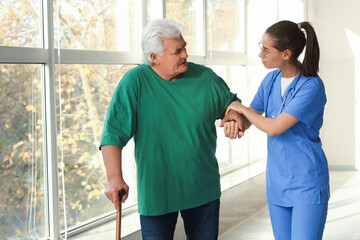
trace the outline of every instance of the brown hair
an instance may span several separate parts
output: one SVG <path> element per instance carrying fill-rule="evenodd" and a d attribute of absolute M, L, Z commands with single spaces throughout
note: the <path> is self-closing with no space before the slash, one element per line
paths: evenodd
<path fill-rule="evenodd" d="M 289 21 L 281 21 L 274 24 L 268 28 L 265 32 L 270 35 L 273 39 L 275 43 L 273 47 L 280 51 L 284 51 L 288 48 L 292 52 L 290 60 L 296 62 L 299 56 L 302 52 L 305 46 L 306 46 L 305 54 L 304 59 L 301 65 L 301 74 L 308 77 L 311 76 L 317 76 L 319 69 L 319 65 L 320 51 L 316 34 L 314 29 L 309 22 L 296 23 Z M 301 29 L 305 29 L 304 33 Z M 304 37 L 306 32 L 306 38 Z"/>

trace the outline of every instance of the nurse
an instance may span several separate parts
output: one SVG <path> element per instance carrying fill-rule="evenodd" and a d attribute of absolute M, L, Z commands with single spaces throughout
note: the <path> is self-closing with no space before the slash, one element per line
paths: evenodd
<path fill-rule="evenodd" d="M 319 136 L 319 131 L 323 123 L 323 116 L 326 97 L 323 82 L 318 75 L 319 65 L 319 48 L 317 39 L 314 29 L 308 22 L 296 23 L 289 21 L 280 21 L 269 27 L 262 36 L 262 40 L 259 44 L 261 50 L 259 55 L 265 68 L 277 68 L 265 76 L 250 106 L 246 107 L 238 102 L 233 102 L 228 108 L 229 113 L 222 122 L 226 136 L 233 139 L 238 137 L 238 129 L 230 110 L 236 111 L 244 115 L 253 125 L 268 134 L 268 156 L 266 178 L 267 199 L 274 236 L 276 240 L 295 240 L 322 239 L 327 213 L 330 194 L 328 165 Z M 298 58 L 306 45 L 303 63 L 299 62 Z M 265 112 L 265 116 L 261 115 Z"/>

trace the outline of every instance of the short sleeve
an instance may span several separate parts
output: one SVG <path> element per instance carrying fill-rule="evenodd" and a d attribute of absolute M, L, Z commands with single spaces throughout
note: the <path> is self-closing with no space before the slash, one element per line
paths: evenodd
<path fill-rule="evenodd" d="M 136 79 L 137 78 L 133 78 L 133 74 L 126 73 L 121 80 L 116 89 L 113 96 L 108 109 L 105 121 L 99 149 L 101 150 L 101 145 L 115 145 L 123 148 L 127 143 L 131 139 L 135 133 L 136 122 L 137 104 L 137 87 L 135 83 Z"/>
<path fill-rule="evenodd" d="M 289 114 L 296 118 L 300 121 L 308 125 L 309 125 L 317 118 L 318 114 L 322 112 L 326 103 L 326 98 L 325 91 L 323 83 L 319 77 L 313 77 L 315 78 L 310 78 L 306 80 L 296 92 L 293 97 L 290 101 L 288 105 L 284 108 L 284 112 Z"/>
<path fill-rule="evenodd" d="M 260 85 L 257 92 L 254 97 L 250 105 L 251 108 L 257 111 L 259 111 L 263 112 L 265 110 L 264 103 L 264 80 Z"/>

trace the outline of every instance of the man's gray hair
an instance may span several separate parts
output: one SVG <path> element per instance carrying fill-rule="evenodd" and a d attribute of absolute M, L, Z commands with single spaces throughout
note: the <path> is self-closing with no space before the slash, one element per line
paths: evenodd
<path fill-rule="evenodd" d="M 150 57 L 151 53 L 156 54 L 154 55 L 162 56 L 164 51 L 163 40 L 166 39 L 179 38 L 181 34 L 180 30 L 181 26 L 173 20 L 167 19 L 155 19 L 150 22 L 143 30 L 142 35 L 142 40 L 141 45 L 144 56 L 148 65 L 151 65 L 153 62 Z"/>

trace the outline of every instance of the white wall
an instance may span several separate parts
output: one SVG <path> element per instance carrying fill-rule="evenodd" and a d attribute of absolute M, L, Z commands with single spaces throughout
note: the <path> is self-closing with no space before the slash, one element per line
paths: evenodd
<path fill-rule="evenodd" d="M 324 124 L 321 133 L 324 148 L 331 169 L 352 169 L 356 167 L 360 169 L 359 159 L 360 143 L 360 134 L 359 130 L 360 122 L 359 116 L 360 80 L 360 16 L 359 12 L 360 8 L 360 0 L 346 0 L 340 1 L 330 0 L 308 0 L 308 19 L 314 26 L 317 33 L 320 46 L 320 75 L 325 84 L 328 100 L 325 111 Z"/>

